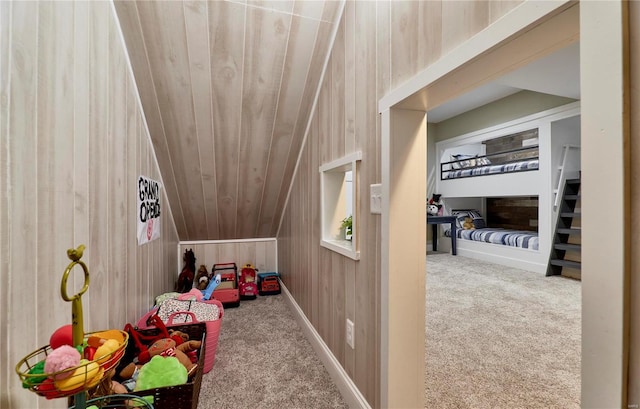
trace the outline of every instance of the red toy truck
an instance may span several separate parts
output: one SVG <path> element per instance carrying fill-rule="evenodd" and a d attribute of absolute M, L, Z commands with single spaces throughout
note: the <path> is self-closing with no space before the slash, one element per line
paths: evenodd
<path fill-rule="evenodd" d="M 213 292 L 213 297 L 221 302 L 224 307 L 238 307 L 240 303 L 240 298 L 238 284 L 237 267 L 235 263 L 221 263 L 219 264 L 214 264 L 212 270 L 212 277 L 215 277 L 218 272 L 221 276 L 221 281 L 220 283 Z"/>
<path fill-rule="evenodd" d="M 264 273 L 258 273 L 258 291 L 261 296 L 266 295 L 271 295 L 280 294 L 281 290 L 278 279 L 279 275 L 277 272 L 268 272 Z"/>
<path fill-rule="evenodd" d="M 238 283 L 240 298 L 243 299 L 256 299 L 258 292 L 258 288 L 256 282 L 256 270 L 252 264 L 249 263 L 244 265 L 241 271 L 240 275 L 239 284 Z"/>

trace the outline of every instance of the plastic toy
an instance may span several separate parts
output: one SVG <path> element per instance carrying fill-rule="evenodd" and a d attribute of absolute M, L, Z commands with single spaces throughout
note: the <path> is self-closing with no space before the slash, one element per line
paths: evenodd
<path fill-rule="evenodd" d="M 209 282 L 206 288 L 203 292 L 203 296 L 202 299 L 205 300 L 210 300 L 212 296 L 213 292 L 221 282 L 221 274 L 216 274 Z"/>
<path fill-rule="evenodd" d="M 257 271 L 252 264 L 248 263 L 243 266 L 243 268 L 241 271 L 239 282 L 238 284 L 239 288 L 239 294 L 242 299 L 255 299 L 258 293 L 258 289 L 256 281 L 256 273 Z"/>
<path fill-rule="evenodd" d="M 224 307 L 238 307 L 240 303 L 240 298 L 238 286 L 237 267 L 235 263 L 222 263 L 213 265 L 212 273 L 215 277 L 220 271 L 221 282 L 220 283 L 213 292 L 213 297 L 221 302 Z"/>
<path fill-rule="evenodd" d="M 268 272 L 264 273 L 258 273 L 258 291 L 260 295 L 271 295 L 280 294 L 281 290 L 278 279 L 279 275 L 277 272 Z"/>

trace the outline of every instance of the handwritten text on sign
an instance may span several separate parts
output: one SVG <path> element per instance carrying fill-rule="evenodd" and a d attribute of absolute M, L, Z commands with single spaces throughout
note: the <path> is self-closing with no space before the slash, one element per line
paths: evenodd
<path fill-rule="evenodd" d="M 138 203 L 138 217 L 137 230 L 138 244 L 140 245 L 156 239 L 160 237 L 160 216 L 161 212 L 160 195 L 160 191 L 161 187 L 160 183 L 156 181 L 143 176 L 138 177 L 137 189 Z"/>

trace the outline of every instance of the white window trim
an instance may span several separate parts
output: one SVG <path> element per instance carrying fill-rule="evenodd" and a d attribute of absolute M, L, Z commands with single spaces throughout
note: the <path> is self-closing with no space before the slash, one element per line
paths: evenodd
<path fill-rule="evenodd" d="M 362 160 L 362 152 L 358 151 L 324 164 L 319 167 L 319 171 L 321 175 L 321 201 L 320 205 L 321 213 L 321 233 L 320 242 L 321 246 L 355 260 L 360 260 L 360 252 L 358 246 L 358 204 L 359 202 L 357 194 L 358 190 L 358 162 Z M 326 226 L 325 225 L 325 219 L 327 216 L 325 212 L 325 178 L 323 174 L 349 166 L 352 173 L 352 195 L 353 201 L 352 224 L 352 237 L 351 241 L 333 239 L 325 237 Z M 327 223 L 332 223 L 328 220 Z"/>

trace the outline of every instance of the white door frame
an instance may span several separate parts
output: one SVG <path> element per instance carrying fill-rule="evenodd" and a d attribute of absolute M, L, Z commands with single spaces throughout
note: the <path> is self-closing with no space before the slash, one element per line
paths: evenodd
<path fill-rule="evenodd" d="M 418 153 L 427 142 L 420 128 L 421 114 L 407 110 L 421 110 L 422 118 L 427 110 L 470 89 L 553 51 L 548 48 L 537 53 L 529 48 L 530 56 L 481 79 L 477 78 L 457 86 L 447 78 L 462 70 L 491 70 L 490 65 L 482 65 L 483 58 L 514 43 L 543 22 L 550 24 L 565 13 L 570 6 L 575 14 L 579 8 L 581 37 L 582 161 L 583 166 L 582 211 L 589 224 L 583 222 L 582 251 L 582 407 L 626 407 L 627 394 L 628 328 L 629 227 L 623 223 L 629 207 L 628 157 L 625 153 L 625 143 L 629 141 L 628 115 L 623 115 L 625 92 L 628 86 L 625 51 L 628 39 L 627 5 L 619 1 L 574 3 L 566 1 L 527 1 L 452 51 L 380 100 L 379 111 L 382 116 L 382 177 L 383 199 L 381 252 L 381 336 L 380 407 L 424 407 L 424 336 L 415 333 L 415 328 L 424 329 L 424 280 L 426 245 L 425 239 L 426 224 L 414 221 L 415 229 L 407 229 L 401 219 L 420 210 L 423 215 L 426 201 L 426 175 L 416 175 L 409 171 L 418 165 L 407 161 L 423 161 L 426 170 L 426 148 Z M 602 186 L 607 186 L 608 215 L 604 218 L 598 204 L 602 195 Z M 399 249 L 396 242 L 400 236 L 404 243 L 418 243 L 409 252 Z M 408 119 L 406 135 L 399 134 L 397 121 Z M 411 183 L 424 183 L 424 188 L 412 193 L 405 186 Z M 603 159 L 620 166 L 601 166 Z M 523 47 L 510 50 L 513 56 Z M 406 154 L 414 146 L 417 153 Z"/>

